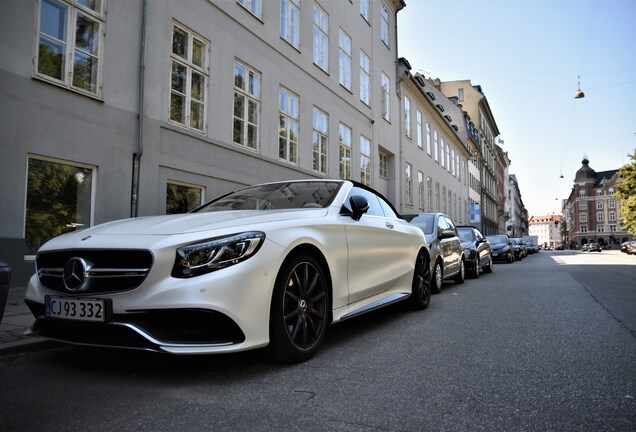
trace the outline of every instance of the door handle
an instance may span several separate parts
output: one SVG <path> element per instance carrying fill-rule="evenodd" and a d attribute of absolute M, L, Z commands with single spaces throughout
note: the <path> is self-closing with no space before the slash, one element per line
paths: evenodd
<path fill-rule="evenodd" d="M 392 223 L 388 222 L 385 223 L 386 227 L 387 227 L 391 229 L 395 228 L 394 227 L 394 225 Z"/>

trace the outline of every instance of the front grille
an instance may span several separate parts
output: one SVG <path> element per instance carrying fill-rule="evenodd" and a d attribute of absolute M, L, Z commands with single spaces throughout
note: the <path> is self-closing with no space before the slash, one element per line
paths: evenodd
<path fill-rule="evenodd" d="M 39 253 L 36 258 L 37 272 L 40 283 L 47 288 L 61 293 L 86 294 L 93 294 L 119 292 L 133 289 L 139 286 L 144 281 L 152 266 L 153 256 L 149 250 L 121 250 L 117 249 L 107 250 L 102 249 L 98 250 L 76 249 L 69 250 L 46 252 Z M 85 278 L 85 282 L 79 290 L 68 290 L 64 280 L 64 268 L 71 258 L 80 258 L 89 265 L 81 277 Z"/>

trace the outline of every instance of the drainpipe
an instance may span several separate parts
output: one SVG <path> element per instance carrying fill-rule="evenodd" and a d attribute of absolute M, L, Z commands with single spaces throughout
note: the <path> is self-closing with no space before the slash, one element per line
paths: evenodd
<path fill-rule="evenodd" d="M 137 151 L 133 156 L 133 162 L 131 200 L 131 217 L 138 217 L 138 199 L 140 176 L 140 163 L 143 152 L 144 113 L 144 88 L 145 66 L 146 40 L 147 4 L 147 0 L 142 0 L 142 25 L 141 36 L 140 59 L 140 64 L 138 82 L 138 124 L 137 147 Z"/>

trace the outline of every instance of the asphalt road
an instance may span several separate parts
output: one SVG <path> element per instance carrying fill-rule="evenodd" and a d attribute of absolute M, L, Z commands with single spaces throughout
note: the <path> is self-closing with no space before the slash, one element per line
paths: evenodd
<path fill-rule="evenodd" d="M 448 283 L 426 311 L 414 312 L 398 306 L 331 327 L 317 356 L 306 363 L 291 366 L 272 363 L 261 351 L 221 356 L 178 357 L 146 353 L 61 346 L 38 351 L 16 353 L 0 358 L 0 431 L 204 431 L 635 431 L 636 423 L 636 258 L 613 253 L 590 254 L 561 252 L 541 252 L 513 264 L 497 264 L 493 273 L 459 285 Z"/>

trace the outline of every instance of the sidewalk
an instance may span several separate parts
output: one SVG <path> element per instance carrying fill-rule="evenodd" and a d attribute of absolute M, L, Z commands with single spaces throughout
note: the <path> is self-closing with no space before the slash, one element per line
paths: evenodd
<path fill-rule="evenodd" d="M 5 311 L 0 326 L 0 353 L 6 350 L 10 350 L 47 341 L 46 339 L 38 337 L 26 336 L 23 333 L 34 323 L 34 318 L 24 301 L 26 286 L 10 286 Z"/>

